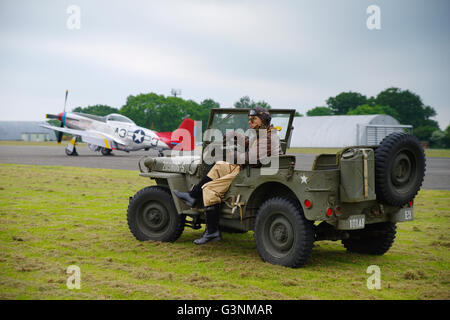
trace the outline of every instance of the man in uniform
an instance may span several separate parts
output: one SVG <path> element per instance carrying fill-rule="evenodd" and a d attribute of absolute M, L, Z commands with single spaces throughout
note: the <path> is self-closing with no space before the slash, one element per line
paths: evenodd
<path fill-rule="evenodd" d="M 199 183 L 194 186 L 190 192 L 180 192 L 174 189 L 174 194 L 189 206 L 194 206 L 197 200 L 203 196 L 203 200 L 205 209 L 206 225 L 206 231 L 200 239 L 194 240 L 194 243 L 200 245 L 212 241 L 221 240 L 220 230 L 219 232 L 220 209 L 221 201 L 231 184 L 243 165 L 261 166 L 260 160 L 271 155 L 273 149 L 281 155 L 280 140 L 275 130 L 271 124 L 271 117 L 269 112 L 264 108 L 259 106 L 250 110 L 248 116 L 250 129 L 256 130 L 256 135 L 252 141 L 247 137 L 245 137 L 245 152 L 237 153 L 234 154 L 234 163 L 230 163 L 225 161 L 217 161 L 205 177 L 203 177 Z M 260 142 L 260 130 L 265 130 L 267 139 L 267 143 Z M 233 135 L 225 138 L 234 137 L 237 133 L 233 133 Z M 257 160 L 254 165 L 251 160 Z"/>

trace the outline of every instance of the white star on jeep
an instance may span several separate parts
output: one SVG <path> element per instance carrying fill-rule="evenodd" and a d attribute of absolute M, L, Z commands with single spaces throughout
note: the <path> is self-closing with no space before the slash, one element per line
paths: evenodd
<path fill-rule="evenodd" d="M 301 184 L 305 183 L 305 184 L 309 183 L 307 182 L 308 176 L 307 178 L 304 174 L 300 177 L 301 179 Z"/>

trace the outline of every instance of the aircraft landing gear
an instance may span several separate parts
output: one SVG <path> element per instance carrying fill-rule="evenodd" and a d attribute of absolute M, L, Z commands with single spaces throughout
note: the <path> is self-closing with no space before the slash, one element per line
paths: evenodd
<path fill-rule="evenodd" d="M 73 137 L 70 141 L 65 150 L 66 155 L 71 156 L 78 156 L 78 154 L 76 150 L 75 143 L 76 145 L 76 137 Z"/>
<path fill-rule="evenodd" d="M 66 155 L 71 156 L 78 156 L 78 154 L 75 147 L 74 147 L 72 151 L 69 151 L 67 148 L 65 149 Z"/>
<path fill-rule="evenodd" d="M 101 148 L 101 151 L 102 155 L 107 156 L 112 155 L 112 150 L 110 149 L 105 148 Z"/>

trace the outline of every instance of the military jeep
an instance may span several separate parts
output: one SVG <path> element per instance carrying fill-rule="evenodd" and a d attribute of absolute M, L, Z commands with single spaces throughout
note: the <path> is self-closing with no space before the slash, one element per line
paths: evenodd
<path fill-rule="evenodd" d="M 290 141 L 295 110 L 277 109 L 271 111 L 273 125 L 277 127 L 283 153 L 277 160 L 278 170 L 271 174 L 263 174 L 263 169 L 270 167 L 271 162 L 267 162 L 260 167 L 248 165 L 242 166 L 223 199 L 220 227 L 222 232 L 237 233 L 253 231 L 257 250 L 263 261 L 290 267 L 300 267 L 306 263 L 310 255 L 315 241 L 324 240 L 340 240 L 348 251 L 366 254 L 381 255 L 387 252 L 392 245 L 396 235 L 396 223 L 414 220 L 413 201 L 422 184 L 425 171 L 425 158 L 423 148 L 414 136 L 401 132 L 395 132 L 385 137 L 379 145 L 346 147 L 335 154 L 321 154 L 316 157 L 311 170 L 296 170 L 296 155 L 285 154 Z M 131 232 L 140 241 L 150 240 L 168 242 L 177 241 L 186 226 L 197 230 L 205 223 L 204 208 L 201 200 L 192 209 L 172 194 L 174 190 L 186 192 L 204 176 L 214 164 L 205 162 L 205 150 L 216 142 L 205 136 L 202 150 L 199 155 L 168 157 L 146 157 L 139 161 L 140 176 L 152 179 L 157 183 L 139 191 L 130 199 L 127 215 L 128 224 Z M 221 109 L 212 109 L 207 128 L 219 130 L 225 134 L 226 129 L 248 129 L 248 109 Z M 222 144 L 224 156 L 228 147 Z"/>

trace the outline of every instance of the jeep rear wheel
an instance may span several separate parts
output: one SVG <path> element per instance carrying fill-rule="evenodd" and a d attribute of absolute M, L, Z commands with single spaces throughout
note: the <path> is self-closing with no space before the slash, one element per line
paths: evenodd
<path fill-rule="evenodd" d="M 127 219 L 130 230 L 137 240 L 144 241 L 149 240 L 167 242 L 172 242 L 177 240 L 183 232 L 185 224 L 185 216 L 178 214 L 171 195 L 165 188 L 151 186 L 144 188 L 135 194 L 130 200 L 127 213 Z"/>
<path fill-rule="evenodd" d="M 385 222 L 381 223 L 378 223 L 366 225 L 365 229 L 350 231 L 350 239 L 341 240 L 344 246 L 349 252 L 354 252 L 363 254 L 382 255 L 390 249 L 396 237 L 396 227 L 395 223 L 389 222 Z"/>
<path fill-rule="evenodd" d="M 307 262 L 312 250 L 314 240 L 313 223 L 309 221 L 305 218 L 301 207 L 289 199 L 281 197 L 275 197 L 264 202 L 258 211 L 255 223 L 255 228 L 254 235 L 257 249 L 259 254 L 263 261 L 288 267 L 301 267 Z"/>

